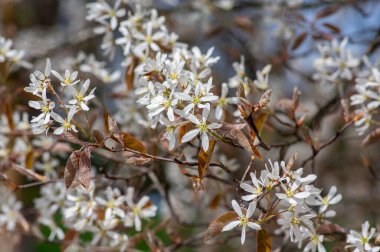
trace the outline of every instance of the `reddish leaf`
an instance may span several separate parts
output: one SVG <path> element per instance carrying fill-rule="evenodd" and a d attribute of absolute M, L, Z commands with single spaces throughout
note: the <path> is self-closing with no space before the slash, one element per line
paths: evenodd
<path fill-rule="evenodd" d="M 323 23 L 322 25 L 332 31 L 336 33 L 340 33 L 341 32 L 340 28 L 333 24 L 329 23 Z"/>
<path fill-rule="evenodd" d="M 307 37 L 308 33 L 305 31 L 301 33 L 295 38 L 295 39 L 293 43 L 291 48 L 292 50 L 296 50 L 304 41 Z"/>
<path fill-rule="evenodd" d="M 339 10 L 339 6 L 337 5 L 335 6 L 329 6 L 323 9 L 319 12 L 317 14 L 315 18 L 316 20 L 332 15 L 338 11 Z"/>
<path fill-rule="evenodd" d="M 81 153 L 79 150 L 75 150 L 77 151 L 72 152 L 66 164 L 66 166 L 64 172 L 64 177 L 65 185 L 67 189 L 70 187 L 74 180 L 77 172 L 78 172 L 79 168 L 79 161 Z"/>
<path fill-rule="evenodd" d="M 205 152 L 202 147 L 201 149 L 198 157 L 198 178 L 202 179 L 203 178 L 211 160 L 213 153 L 214 148 L 216 141 L 212 140 L 209 143 L 209 147 L 207 151 Z"/>
<path fill-rule="evenodd" d="M 262 229 L 257 232 L 257 252 L 270 252 L 271 250 L 271 240 L 270 236 L 266 230 L 264 229 Z"/>
<path fill-rule="evenodd" d="M 233 211 L 229 211 L 231 212 L 227 212 L 221 215 L 216 219 L 211 222 L 206 232 L 204 239 L 204 241 L 207 241 L 215 237 L 220 234 L 224 226 L 228 224 L 228 223 L 237 219 L 238 215 Z"/>
<path fill-rule="evenodd" d="M 79 166 L 79 182 L 87 189 L 89 188 L 91 180 L 91 155 L 92 147 L 87 147 L 80 153 Z"/>

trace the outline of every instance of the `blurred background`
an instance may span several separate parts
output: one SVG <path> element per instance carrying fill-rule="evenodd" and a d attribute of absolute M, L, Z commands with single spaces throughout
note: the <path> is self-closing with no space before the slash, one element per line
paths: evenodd
<path fill-rule="evenodd" d="M 268 87 L 273 89 L 272 102 L 284 98 L 291 98 L 295 86 L 301 91 L 302 114 L 305 114 L 307 123 L 310 127 L 310 138 L 319 143 L 323 143 L 329 140 L 343 124 L 342 110 L 340 106 L 340 97 L 335 86 L 320 83 L 312 78 L 314 72 L 313 61 L 320 56 L 316 46 L 320 42 L 335 38 L 341 40 L 345 37 L 349 38 L 349 47 L 355 56 L 360 57 L 365 54 L 374 62 L 379 59 L 380 31 L 380 0 L 324 0 L 308 0 L 238 1 L 222 0 L 218 1 L 206 0 L 171 0 L 149 1 L 141 0 L 142 4 L 157 9 L 160 15 L 165 16 L 168 28 L 179 35 L 179 41 L 198 46 L 204 51 L 211 47 L 215 47 L 214 55 L 222 58 L 213 69 L 213 75 L 217 88 L 224 81 L 234 75 L 233 62 L 240 61 L 240 55 L 244 55 L 247 74 L 254 79 L 255 73 L 269 63 L 273 66 Z M 25 50 L 25 60 L 33 64 L 32 70 L 24 69 L 13 72 L 6 84 L 0 82 L 0 98 L 11 102 L 15 106 L 15 110 L 26 111 L 29 98 L 23 89 L 29 82 L 29 74 L 34 69 L 43 69 L 47 57 L 51 58 L 53 63 L 60 64 L 68 58 L 76 57 L 80 51 L 87 53 L 93 53 L 113 70 L 125 71 L 119 64 L 124 58 L 121 48 L 117 48 L 115 59 L 111 60 L 103 56 L 99 47 L 102 37 L 93 33 L 94 24 L 86 20 L 86 4 L 92 1 L 76 0 L 0 0 L 0 35 L 13 40 L 15 48 Z M 345 227 L 356 228 L 366 219 L 378 225 L 380 210 L 380 161 L 379 156 L 380 144 L 360 148 L 363 139 L 351 127 L 333 143 L 321 151 L 313 162 L 306 162 L 304 167 L 307 172 L 314 172 L 319 176 L 315 186 L 328 189 L 335 184 L 344 199 L 335 208 L 337 212 L 336 222 Z M 27 236 L 17 236 L 9 234 L 0 234 L 0 251 L 60 251 L 59 245 L 38 242 Z M 269 152 L 264 154 L 264 159 L 281 160 L 288 160 L 294 151 L 298 153 L 297 165 L 301 165 L 312 153 L 312 149 L 304 141 L 284 148 L 274 148 Z M 268 144 L 291 143 L 295 139 L 290 135 L 276 133 L 278 126 L 274 120 L 269 120 L 263 131 L 263 137 Z M 252 245 L 248 242 L 242 247 L 231 241 L 223 248 L 210 246 L 179 250 L 181 251 L 252 251 Z M 225 147 L 226 156 L 238 158 L 240 166 L 245 168 L 250 159 L 231 148 Z M 122 77 L 118 82 L 97 86 L 97 93 L 109 92 L 111 94 L 116 86 L 124 85 Z M 38 192 L 32 191 L 18 195 L 27 207 Z M 193 218 L 206 220 L 217 213 L 211 210 L 207 214 L 196 211 Z M 112 102 L 107 102 L 107 95 L 104 100 L 111 111 L 114 107 Z M 257 161 L 254 166 L 258 169 L 263 168 L 263 162 Z M 244 168 L 235 171 L 236 177 L 241 177 Z M 283 251 L 294 251 L 293 247 Z M 276 109 L 276 101 L 271 106 Z M 194 228 L 193 232 L 203 229 Z"/>

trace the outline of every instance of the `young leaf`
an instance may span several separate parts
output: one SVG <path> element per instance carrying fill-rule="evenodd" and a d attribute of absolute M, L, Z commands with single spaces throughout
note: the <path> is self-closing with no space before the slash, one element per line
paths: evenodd
<path fill-rule="evenodd" d="M 235 211 L 230 211 L 221 215 L 216 219 L 211 222 L 206 232 L 204 239 L 204 241 L 207 241 L 215 237 L 220 234 L 224 226 L 228 224 L 230 222 L 236 220 L 238 216 Z"/>
<path fill-rule="evenodd" d="M 211 160 L 213 153 L 214 148 L 216 141 L 212 140 L 211 140 L 209 144 L 209 147 L 207 151 L 205 152 L 202 147 L 201 149 L 198 157 L 198 176 L 201 180 L 203 178 Z"/>
<path fill-rule="evenodd" d="M 89 188 L 91 180 L 91 157 L 92 147 L 87 147 L 80 153 L 79 166 L 79 182 L 87 189 Z"/>
<path fill-rule="evenodd" d="M 81 153 L 79 150 L 75 150 L 77 151 L 72 152 L 66 164 L 66 166 L 64 172 L 64 177 L 65 185 L 67 189 L 70 187 L 74 180 L 77 172 L 79 169 L 79 160 Z"/>
<path fill-rule="evenodd" d="M 265 229 L 262 229 L 257 232 L 257 252 L 270 252 L 271 250 L 271 241 L 270 237 L 268 233 Z"/>

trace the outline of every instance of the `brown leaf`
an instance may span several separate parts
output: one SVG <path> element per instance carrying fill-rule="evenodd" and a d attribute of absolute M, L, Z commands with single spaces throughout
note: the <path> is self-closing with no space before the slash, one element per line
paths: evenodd
<path fill-rule="evenodd" d="M 336 33 L 340 33 L 341 32 L 340 28 L 333 24 L 329 23 L 323 23 L 322 25 L 332 31 Z"/>
<path fill-rule="evenodd" d="M 259 158 L 262 159 L 261 155 L 257 149 L 252 143 L 246 136 L 242 130 L 241 130 L 243 125 L 245 126 L 245 124 L 237 124 L 222 123 L 222 127 L 218 129 L 214 130 L 222 136 L 222 141 L 229 144 L 236 145 L 241 147 L 247 151 L 255 155 Z"/>
<path fill-rule="evenodd" d="M 136 64 L 137 64 L 137 60 L 138 59 L 134 58 L 131 63 L 126 69 L 125 76 L 125 80 L 127 87 L 127 88 L 129 91 L 133 89 L 133 83 L 135 75 L 135 72 L 134 72 Z"/>
<path fill-rule="evenodd" d="M 364 139 L 361 144 L 363 148 L 364 147 L 365 147 L 375 143 L 378 141 L 379 141 L 380 137 L 380 128 L 377 128 L 364 138 Z"/>
<path fill-rule="evenodd" d="M 74 180 L 77 172 L 78 172 L 79 168 L 79 161 L 81 153 L 79 150 L 75 150 L 77 151 L 72 152 L 66 164 L 66 166 L 64 172 L 64 177 L 65 185 L 67 189 L 70 187 Z"/>
<path fill-rule="evenodd" d="M 228 223 L 237 219 L 238 215 L 234 211 L 230 211 L 221 215 L 216 219 L 211 222 L 206 232 L 204 239 L 204 241 L 207 241 L 215 237 L 220 234 L 224 226 L 228 224 Z"/>
<path fill-rule="evenodd" d="M 258 130 L 259 134 L 261 132 L 267 120 L 268 116 L 269 115 L 265 112 L 260 112 L 256 117 L 254 120 L 255 125 Z M 250 131 L 252 139 L 254 139 L 256 134 L 252 131 Z"/>
<path fill-rule="evenodd" d="M 87 189 L 89 188 L 91 180 L 91 157 L 92 147 L 88 147 L 84 148 L 80 155 L 79 164 L 79 182 Z"/>
<path fill-rule="evenodd" d="M 31 169 L 33 168 L 34 160 L 34 152 L 35 151 L 31 150 L 27 152 L 25 159 L 25 166 L 27 169 Z"/>
<path fill-rule="evenodd" d="M 94 130 L 93 129 L 92 134 L 94 137 L 96 141 L 99 145 L 103 146 L 104 142 L 104 138 L 103 134 L 99 131 L 98 130 Z"/>
<path fill-rule="evenodd" d="M 128 133 L 123 132 L 122 134 L 123 136 L 123 143 L 125 147 L 142 153 L 147 153 L 147 152 L 144 145 L 140 141 L 130 134 Z"/>
<path fill-rule="evenodd" d="M 144 165 L 148 163 L 152 160 L 151 158 L 140 156 L 142 157 L 131 157 L 127 158 L 126 163 L 128 164 L 137 165 L 135 166 L 140 166 Z"/>
<path fill-rule="evenodd" d="M 264 229 L 262 229 L 257 232 L 257 252 L 270 252 L 271 250 L 271 240 L 270 236 L 266 230 Z"/>
<path fill-rule="evenodd" d="M 213 153 L 214 148 L 216 141 L 212 140 L 209 143 L 209 147 L 207 151 L 205 152 L 202 147 L 201 149 L 198 157 L 198 178 L 201 179 L 203 178 L 211 160 Z"/>
<path fill-rule="evenodd" d="M 308 33 L 305 31 L 301 33 L 295 38 L 295 39 L 292 45 L 291 50 L 296 50 L 304 41 L 307 37 Z"/>
<path fill-rule="evenodd" d="M 337 5 L 333 6 L 329 6 L 323 9 L 319 12 L 317 14 L 315 18 L 316 20 L 332 15 L 338 11 L 339 10 L 339 6 Z"/>
<path fill-rule="evenodd" d="M 4 109 L 5 113 L 8 123 L 9 129 L 13 130 L 11 131 L 15 130 L 15 126 L 13 118 L 13 114 L 10 102 L 8 101 L 10 100 L 6 100 L 4 103 Z"/>
<path fill-rule="evenodd" d="M 217 208 L 222 197 L 220 194 L 218 194 L 214 196 L 210 202 L 208 207 L 213 210 L 215 210 Z"/>

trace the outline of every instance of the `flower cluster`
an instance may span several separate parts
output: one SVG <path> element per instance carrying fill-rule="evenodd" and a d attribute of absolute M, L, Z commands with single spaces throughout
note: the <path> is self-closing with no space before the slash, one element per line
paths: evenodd
<path fill-rule="evenodd" d="M 362 135 L 371 125 L 375 125 L 379 123 L 374 117 L 378 113 L 378 109 L 380 105 L 380 71 L 376 68 L 372 68 L 370 72 L 365 76 L 356 79 L 356 83 L 355 87 L 356 93 L 350 96 L 351 105 L 356 108 L 354 112 L 356 116 L 355 120 L 355 125 L 359 134 Z"/>
<path fill-rule="evenodd" d="M 338 203 L 342 197 L 340 194 L 336 194 L 337 189 L 334 185 L 325 197 L 321 197 L 321 190 L 316 188 L 312 184 L 317 176 L 312 174 L 303 177 L 303 168 L 292 170 L 288 163 L 288 167 L 284 161 L 272 163 L 269 159 L 269 163 L 258 178 L 254 173 L 250 173 L 251 183 L 245 182 L 241 183 L 241 188 L 249 194 L 242 196 L 242 200 L 249 203 L 248 209 L 244 215 L 234 199 L 232 203 L 234 209 L 238 216 L 238 221 L 233 221 L 227 224 L 223 229 L 224 232 L 238 225 L 243 228 L 241 242 L 244 243 L 246 226 L 256 230 L 260 229 L 260 223 L 264 223 L 273 217 L 278 215 L 278 225 L 280 226 L 277 232 L 288 234 L 291 241 L 299 244 L 299 247 L 306 239 L 305 251 L 326 251 L 323 245 L 324 236 L 316 233 L 316 226 L 326 222 L 326 218 L 335 217 L 335 210 L 328 210 L 329 206 Z M 255 222 L 250 222 L 250 218 L 253 216 L 255 207 L 259 200 L 263 208 L 262 198 L 266 198 L 267 206 L 263 209 L 267 209 L 267 212 L 262 212 Z M 275 200 L 271 201 L 271 194 L 276 196 Z M 313 211 L 317 206 L 318 212 Z"/>
<path fill-rule="evenodd" d="M 77 131 L 73 118 L 76 113 L 82 111 L 88 112 L 89 108 L 87 105 L 89 100 L 95 98 L 94 92 L 95 88 L 88 92 L 90 82 L 89 78 L 81 85 L 78 78 L 78 72 L 70 72 L 70 70 L 66 70 L 64 76 L 51 69 L 51 64 L 50 59 L 47 59 L 46 66 L 44 72 L 36 71 L 30 75 L 30 82 L 29 87 L 25 87 L 25 91 L 31 93 L 40 99 L 36 101 L 29 101 L 29 106 L 35 109 L 39 110 L 40 114 L 31 119 L 32 129 L 35 134 L 39 134 L 48 131 L 51 126 L 56 122 L 60 125 L 54 129 L 54 134 L 59 135 L 66 131 Z M 50 77 L 51 73 L 59 80 L 63 94 L 69 97 L 66 102 L 62 98 L 55 90 L 55 88 Z M 65 113 L 64 118 L 53 110 L 62 109 Z M 56 104 L 52 99 L 47 96 L 50 94 L 58 101 L 59 107 L 56 108 Z"/>
<path fill-rule="evenodd" d="M 35 200 L 35 206 L 39 211 L 39 216 L 37 222 L 42 226 L 49 228 L 50 232 L 47 238 L 51 241 L 57 239 L 61 241 L 64 237 L 65 230 L 74 230 L 79 233 L 90 233 L 92 237 L 90 243 L 93 246 L 109 246 L 124 251 L 128 244 L 128 234 L 124 231 L 133 229 L 139 232 L 142 230 L 142 221 L 152 218 L 156 215 L 157 207 L 152 204 L 148 196 L 143 196 L 136 202 L 135 197 L 134 188 L 128 187 L 125 194 L 122 194 L 119 189 L 110 187 L 102 188 L 101 183 L 91 184 L 88 190 L 81 187 L 77 187 L 67 193 L 64 184 L 60 182 L 43 186 L 41 190 L 41 196 Z M 81 239 L 78 235 L 76 244 L 81 246 Z M 58 219 L 62 219 L 62 223 L 55 221 Z M 63 218 L 56 218 L 61 215 Z"/>
<path fill-rule="evenodd" d="M 348 38 L 346 38 L 339 42 L 335 39 L 329 43 L 316 45 L 321 56 L 314 61 L 314 67 L 317 73 L 314 74 L 313 78 L 322 82 L 322 83 L 335 82 L 340 80 L 344 80 L 348 81 L 353 80 L 357 72 L 361 60 L 357 58 L 352 54 L 351 50 L 347 48 Z"/>
<path fill-rule="evenodd" d="M 4 37 L 0 36 L 0 63 L 7 62 L 13 65 L 17 65 L 26 68 L 30 68 L 31 64 L 23 59 L 25 52 L 22 50 L 17 50 L 13 48 L 13 41 Z"/>

